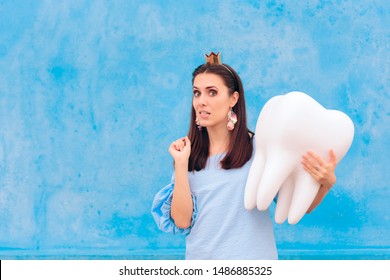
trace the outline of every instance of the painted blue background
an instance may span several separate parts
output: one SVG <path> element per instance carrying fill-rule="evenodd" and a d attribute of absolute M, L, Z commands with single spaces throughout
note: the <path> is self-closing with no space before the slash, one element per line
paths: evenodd
<path fill-rule="evenodd" d="M 187 134 L 191 101 L 191 74 L 194 68 L 203 62 L 203 54 L 210 51 L 221 51 L 223 61 L 237 70 L 245 85 L 250 128 L 254 129 L 259 112 L 266 101 L 273 96 L 295 90 L 307 92 L 327 108 L 345 111 L 355 123 L 356 133 L 352 147 L 337 169 L 337 184 L 319 207 L 295 226 L 275 225 L 275 233 L 281 258 L 390 258 L 389 173 L 390 159 L 389 44 L 389 0 L 353 1 L 88 1 L 20 1 L 0 1 L 0 258 L 183 258 L 184 238 L 159 232 L 149 212 L 154 194 L 169 182 L 172 170 L 172 161 L 167 151 L 170 141 Z"/>

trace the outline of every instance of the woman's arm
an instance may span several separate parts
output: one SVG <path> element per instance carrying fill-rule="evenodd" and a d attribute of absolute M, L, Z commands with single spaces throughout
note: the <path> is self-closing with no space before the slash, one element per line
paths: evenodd
<path fill-rule="evenodd" d="M 175 223 L 177 227 L 184 229 L 190 227 L 193 211 L 193 203 L 188 177 L 188 162 L 191 150 L 191 144 L 188 137 L 184 137 L 173 142 L 169 148 L 169 151 L 172 156 L 174 160 L 175 176 L 175 180 L 172 200 L 171 209 L 171 216 Z"/>
<path fill-rule="evenodd" d="M 330 158 L 329 162 L 325 162 L 317 155 L 313 152 L 309 151 L 303 156 L 302 160 L 302 164 L 305 170 L 320 184 L 320 188 L 317 194 L 307 212 L 308 213 L 312 212 L 321 202 L 326 195 L 335 183 L 336 181 L 335 170 L 337 163 L 336 155 L 332 149 L 329 153 Z"/>

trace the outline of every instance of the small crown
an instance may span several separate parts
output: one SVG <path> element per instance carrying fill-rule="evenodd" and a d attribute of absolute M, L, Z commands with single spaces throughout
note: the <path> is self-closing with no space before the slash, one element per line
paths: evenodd
<path fill-rule="evenodd" d="M 209 55 L 205 54 L 206 64 L 211 64 L 209 65 L 216 64 L 222 64 L 221 61 L 220 57 L 220 53 L 219 51 L 216 55 L 214 52 L 211 52 Z"/>

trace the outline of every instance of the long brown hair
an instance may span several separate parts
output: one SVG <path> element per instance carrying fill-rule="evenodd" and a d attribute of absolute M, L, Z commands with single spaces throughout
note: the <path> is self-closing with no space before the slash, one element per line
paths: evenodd
<path fill-rule="evenodd" d="M 196 68 L 192 75 L 192 84 L 197 75 L 203 73 L 210 73 L 215 74 L 221 77 L 228 89 L 230 96 L 236 91 L 239 93 L 239 98 L 233 109 L 237 116 L 238 121 L 235 125 L 234 130 L 230 131 L 230 143 L 227 154 L 225 156 L 221 161 L 221 167 L 224 169 L 229 169 L 242 167 L 252 156 L 253 148 L 252 138 L 250 137 L 249 133 L 253 134 L 247 127 L 246 111 L 244 93 L 242 82 L 235 70 L 226 64 L 221 65 L 217 64 L 203 64 Z M 193 107 L 192 108 L 191 119 L 189 131 L 189 138 L 191 142 L 191 154 L 190 154 L 188 170 L 191 171 L 198 171 L 205 168 L 209 152 L 209 139 L 207 129 L 203 127 L 200 131 L 195 124 L 196 117 L 196 113 Z"/>

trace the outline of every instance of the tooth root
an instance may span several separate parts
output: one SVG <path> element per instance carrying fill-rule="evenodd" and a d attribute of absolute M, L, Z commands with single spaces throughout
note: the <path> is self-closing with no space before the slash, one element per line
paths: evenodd
<path fill-rule="evenodd" d="M 288 217 L 290 205 L 291 205 L 291 198 L 293 194 L 294 190 L 294 178 L 291 174 L 286 180 L 281 188 L 278 193 L 277 198 L 275 213 L 275 222 L 279 224 L 281 224 L 285 222 Z"/>
<path fill-rule="evenodd" d="M 311 175 L 306 172 L 302 167 L 298 172 L 297 170 L 295 186 L 293 194 L 291 198 L 291 203 L 288 216 L 288 224 L 295 224 L 299 222 L 309 208 L 317 194 L 319 189 L 319 185 Z"/>
<path fill-rule="evenodd" d="M 261 211 L 266 210 L 272 202 L 282 185 L 294 168 L 295 162 L 291 157 L 291 154 L 276 149 L 269 152 L 265 165 L 263 174 L 258 188 L 257 199 L 257 208 Z"/>
<path fill-rule="evenodd" d="M 256 206 L 256 199 L 261 176 L 262 176 L 264 168 L 265 162 L 265 160 L 264 153 L 260 152 L 262 153 L 255 153 L 253 161 L 251 166 L 246 184 L 244 196 L 244 205 L 245 209 L 250 210 L 254 209 Z"/>

